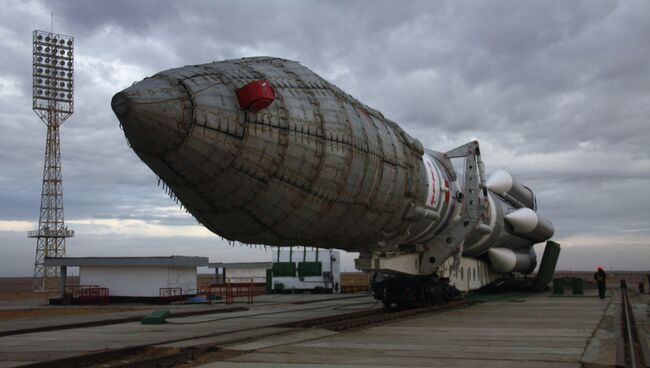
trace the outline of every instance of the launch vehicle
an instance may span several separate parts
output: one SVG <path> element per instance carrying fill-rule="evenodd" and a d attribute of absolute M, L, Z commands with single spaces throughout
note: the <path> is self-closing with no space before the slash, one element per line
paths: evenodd
<path fill-rule="evenodd" d="M 538 214 L 535 194 L 506 171 L 499 171 L 486 178 L 477 140 L 445 152 L 428 149 L 393 122 L 295 61 L 266 57 L 222 61 L 167 70 L 147 78 L 114 95 L 111 105 L 135 154 L 159 176 L 192 215 L 212 232 L 232 241 L 273 246 L 309 246 L 359 252 L 356 268 L 372 273 L 374 295 L 388 305 L 439 301 L 453 294 L 452 285 L 461 290 L 474 289 L 510 273 L 531 273 L 537 265 L 533 245 L 551 238 L 554 231 L 550 221 Z M 456 159 L 461 165 L 458 171 L 454 165 Z"/>

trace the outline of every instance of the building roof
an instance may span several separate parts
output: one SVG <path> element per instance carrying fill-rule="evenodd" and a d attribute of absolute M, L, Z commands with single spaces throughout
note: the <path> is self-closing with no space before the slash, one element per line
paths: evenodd
<path fill-rule="evenodd" d="M 190 267 L 207 266 L 209 262 L 208 257 L 203 257 L 181 256 L 174 255 L 163 257 L 56 257 L 46 257 L 44 260 L 44 266 L 136 266 L 179 266 Z"/>
<path fill-rule="evenodd" d="M 273 266 L 271 262 L 236 262 L 232 263 L 209 263 L 208 266 L 210 268 L 241 269 L 248 268 L 262 268 L 269 269 Z"/>

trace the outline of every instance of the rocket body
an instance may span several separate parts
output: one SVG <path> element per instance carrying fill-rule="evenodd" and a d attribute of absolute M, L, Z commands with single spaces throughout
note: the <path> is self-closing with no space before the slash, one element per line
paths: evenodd
<path fill-rule="evenodd" d="M 114 96 L 112 106 L 134 151 L 168 186 L 191 214 L 211 231 L 227 239 L 244 243 L 278 246 L 300 245 L 356 251 L 363 255 L 421 253 L 443 229 L 458 221 L 462 207 L 461 184 L 441 157 L 427 153 L 419 142 L 379 112 L 366 106 L 297 62 L 282 59 L 261 57 L 225 61 L 167 70 L 137 83 Z M 522 185 L 502 176 L 492 185 L 501 192 L 487 190 L 480 219 L 462 240 L 461 251 L 467 256 L 488 258 L 487 249 L 501 247 L 527 255 L 533 244 L 552 236 L 551 222 L 540 217 L 531 220 L 529 212 L 506 216 L 523 208 L 536 214 L 536 201 L 531 191 L 520 195 Z M 257 80 L 265 80 L 273 87 L 274 101 L 254 112 L 243 108 L 236 92 Z M 450 255 L 450 251 L 433 263 L 437 267 Z M 497 251 L 494 259 L 513 256 Z M 518 260 L 515 264 L 535 264 Z M 512 199 L 514 192 L 521 200 Z"/>

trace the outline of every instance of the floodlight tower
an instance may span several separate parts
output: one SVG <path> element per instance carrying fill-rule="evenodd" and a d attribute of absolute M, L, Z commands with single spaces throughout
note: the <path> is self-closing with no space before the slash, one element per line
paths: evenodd
<path fill-rule="evenodd" d="M 73 75 L 73 65 L 74 37 L 36 30 L 33 33 L 33 110 L 47 126 L 47 134 L 38 230 L 28 232 L 28 237 L 37 239 L 34 269 L 33 290 L 38 291 L 56 290 L 59 273 L 57 267 L 45 267 L 44 257 L 65 257 L 65 238 L 74 236 L 74 232 L 64 225 L 64 221 L 59 128 L 66 119 L 72 115 L 74 102 L 73 97 L 74 80 Z"/>

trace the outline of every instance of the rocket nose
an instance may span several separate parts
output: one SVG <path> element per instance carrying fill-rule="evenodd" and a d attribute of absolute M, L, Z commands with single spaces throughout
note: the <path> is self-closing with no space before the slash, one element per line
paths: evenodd
<path fill-rule="evenodd" d="M 133 149 L 141 153 L 158 156 L 163 156 L 178 147 L 183 141 L 189 132 L 191 124 L 191 105 L 190 96 L 175 79 L 160 75 L 146 79 L 114 95 L 111 101 L 111 107 L 119 120 L 126 136 Z"/>
<path fill-rule="evenodd" d="M 128 112 L 129 106 L 129 100 L 127 95 L 123 92 L 119 92 L 112 97 L 111 103 L 111 107 L 116 115 L 119 116 L 124 114 Z"/>

